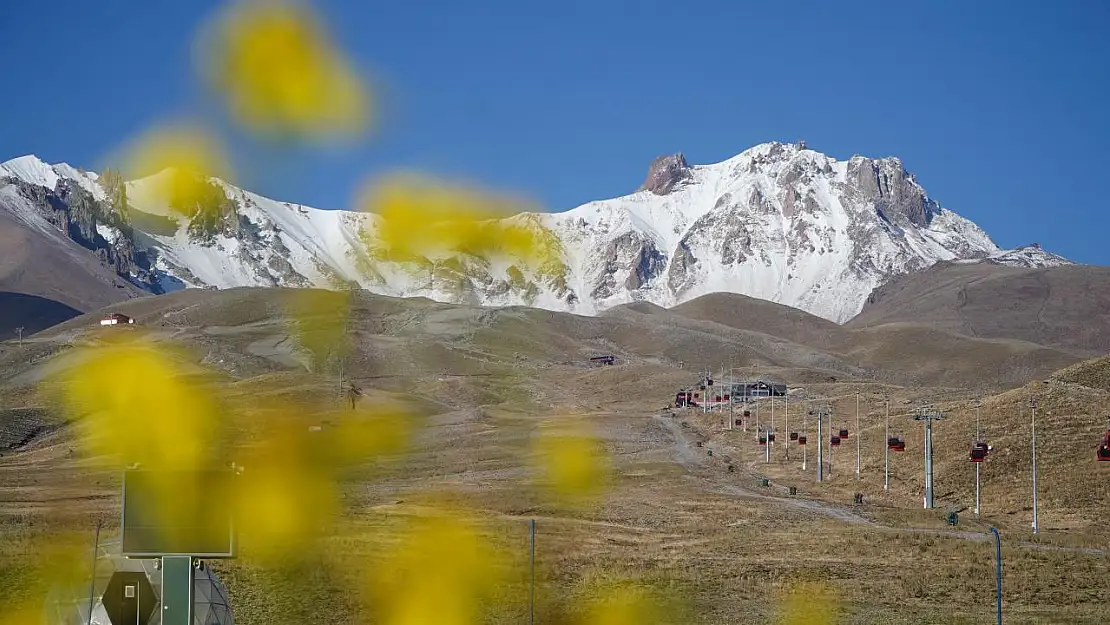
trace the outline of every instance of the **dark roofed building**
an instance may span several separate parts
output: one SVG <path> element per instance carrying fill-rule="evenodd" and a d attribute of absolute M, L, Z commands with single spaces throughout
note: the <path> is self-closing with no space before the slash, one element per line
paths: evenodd
<path fill-rule="evenodd" d="M 788 388 L 786 384 L 775 383 L 763 380 L 733 383 L 732 388 L 732 394 L 735 398 L 740 399 L 752 397 L 786 396 Z"/>

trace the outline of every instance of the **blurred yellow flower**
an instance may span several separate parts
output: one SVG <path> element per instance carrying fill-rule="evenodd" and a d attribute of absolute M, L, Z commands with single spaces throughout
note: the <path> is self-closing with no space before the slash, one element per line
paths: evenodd
<path fill-rule="evenodd" d="M 187 358 L 164 343 L 150 344 L 140 341 L 124 340 L 93 347 L 79 348 L 60 361 L 63 368 L 49 386 L 58 393 L 63 410 L 76 424 L 79 440 L 89 454 L 102 463 L 117 467 L 136 462 L 153 469 L 193 470 L 208 466 L 217 459 L 220 425 L 210 388 L 199 383 L 195 372 L 191 380 L 183 364 Z"/>
<path fill-rule="evenodd" d="M 440 510 L 427 517 L 413 519 L 398 545 L 388 552 L 376 570 L 371 583 L 371 595 L 375 602 L 375 611 L 381 614 L 380 622 L 386 625 L 469 625 L 481 622 L 484 602 L 495 593 L 496 587 L 504 578 L 505 556 L 481 535 L 479 526 L 460 512 Z"/>
<path fill-rule="evenodd" d="M 590 602 L 582 625 L 652 625 L 662 622 L 659 607 L 643 589 L 630 585 L 618 585 L 604 591 Z"/>
<path fill-rule="evenodd" d="M 836 598 L 824 584 L 802 583 L 791 587 L 785 596 L 781 606 L 779 618 L 777 622 L 781 625 L 831 625 L 836 621 L 838 606 Z"/>
<path fill-rule="evenodd" d="M 391 454 L 398 454 L 405 450 L 413 431 L 417 416 L 398 405 L 371 405 L 337 413 L 329 420 L 336 423 L 335 427 L 325 428 L 314 438 L 317 442 L 315 448 L 319 463 L 339 469 L 350 467 Z"/>
<path fill-rule="evenodd" d="M 209 177 L 215 176 L 229 181 L 231 177 L 230 166 L 219 141 L 202 127 L 185 122 L 149 130 L 133 143 L 126 152 L 126 172 L 133 178 L 157 174 L 149 181 L 151 198 L 190 219 L 200 213 L 220 212 L 227 200 L 222 188 L 210 182 Z"/>
<path fill-rule="evenodd" d="M 313 289 L 292 289 L 285 296 L 286 314 L 291 321 L 300 346 L 311 354 L 314 368 L 318 368 L 330 360 L 341 360 L 350 350 L 350 341 L 347 337 L 351 312 L 352 291 L 329 291 Z"/>
<path fill-rule="evenodd" d="M 528 206 L 524 202 L 456 185 L 447 185 L 417 175 L 398 174 L 364 187 L 357 201 L 360 210 L 376 214 L 373 233 L 366 233 L 365 238 L 382 248 L 380 255 L 384 259 L 400 262 L 414 261 L 454 254 L 465 254 L 486 258 L 501 256 L 513 257 L 531 264 L 541 265 L 553 250 L 545 242 L 544 234 L 538 225 L 524 220 L 517 222 L 504 219 L 523 212 Z"/>
<path fill-rule="evenodd" d="M 290 419 L 273 419 L 268 427 L 267 439 L 243 452 L 237 462 L 243 467 L 237 504 L 237 522 L 244 551 L 263 560 L 272 559 L 293 553 L 304 552 L 335 523 L 340 513 L 339 486 L 342 471 L 385 455 L 403 450 L 411 424 L 410 416 L 396 407 L 370 407 L 362 409 L 324 414 L 326 421 L 333 424 L 318 431 L 310 431 L 294 409 L 290 409 Z"/>
<path fill-rule="evenodd" d="M 89 555 L 91 550 L 91 540 L 87 534 L 67 531 L 33 535 L 19 557 L 13 557 L 10 549 L 14 547 L 16 539 L 8 546 L 8 558 L 0 566 L 0 573 L 6 573 L 7 587 L 0 591 L 0 625 L 41 625 L 43 621 L 44 598 L 50 597 L 50 601 L 58 600 L 64 602 L 75 598 L 73 591 L 80 588 L 87 589 L 91 576 Z"/>
<path fill-rule="evenodd" d="M 340 52 L 329 42 L 329 35 L 308 7 L 294 2 L 243 0 L 223 11 L 200 40 L 201 72 L 209 86 L 225 100 L 233 119 L 257 134 L 304 138 L 347 138 L 363 132 L 368 120 L 368 94 L 361 80 Z"/>
<path fill-rule="evenodd" d="M 610 476 L 610 460 L 600 440 L 588 433 L 580 423 L 570 428 L 547 428 L 541 431 L 533 446 L 532 462 L 541 473 L 541 483 L 559 502 L 574 504 L 586 503 L 603 492 Z"/>
<path fill-rule="evenodd" d="M 43 621 L 43 611 L 41 606 L 23 606 L 19 607 L 5 606 L 0 613 L 0 625 L 41 625 Z"/>
<path fill-rule="evenodd" d="M 323 467 L 314 464 L 311 449 L 314 433 L 292 422 L 280 423 L 271 424 L 268 439 L 241 453 L 237 462 L 243 469 L 238 488 L 235 513 L 241 543 L 246 553 L 264 560 L 302 551 L 320 534 L 338 510 L 337 492 L 332 475 Z"/>

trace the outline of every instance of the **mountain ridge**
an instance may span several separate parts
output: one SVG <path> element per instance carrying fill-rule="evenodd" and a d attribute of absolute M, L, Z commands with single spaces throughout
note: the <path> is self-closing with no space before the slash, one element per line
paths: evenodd
<path fill-rule="evenodd" d="M 63 187 L 93 206 L 82 218 L 95 246 L 116 248 L 127 260 L 117 272 L 149 292 L 158 293 L 189 287 L 279 286 L 341 288 L 357 287 L 387 295 L 491 306 L 523 305 L 592 315 L 617 305 L 641 301 L 671 307 L 712 292 L 732 292 L 787 305 L 842 324 L 858 314 L 875 289 L 894 278 L 943 262 L 985 262 L 1021 266 L 1052 266 L 1070 261 L 1043 251 L 1001 250 L 981 228 L 931 199 L 898 157 L 872 159 L 856 155 L 843 162 L 800 145 L 772 142 L 758 145 L 720 163 L 691 166 L 681 154 L 656 158 L 639 190 L 617 198 L 590 202 L 560 213 L 521 213 L 506 219 L 549 235 L 558 260 L 547 268 L 529 269 L 512 259 L 488 259 L 458 255 L 406 263 L 382 262 L 372 257 L 379 217 L 367 213 L 320 209 L 273 200 L 213 178 L 233 206 L 215 231 L 199 236 L 186 220 L 151 198 L 157 175 L 124 183 L 131 224 L 112 223 L 109 197 L 96 174 L 26 156 L 0 164 L 0 179 L 43 188 L 52 193 Z M 58 201 L 45 195 L 38 202 L 38 211 L 54 210 Z"/>

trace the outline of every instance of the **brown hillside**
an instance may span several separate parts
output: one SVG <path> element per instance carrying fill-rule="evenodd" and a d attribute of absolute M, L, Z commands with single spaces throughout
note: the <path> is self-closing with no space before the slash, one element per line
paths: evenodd
<path fill-rule="evenodd" d="M 876 290 L 865 308 L 845 326 L 855 329 L 893 322 L 927 323 L 936 327 L 973 337 L 1015 339 L 1064 349 L 1087 357 L 1110 352 L 1110 268 L 1080 265 L 1037 269 L 1014 268 L 986 263 L 966 264 L 939 263 L 930 269 L 901 277 Z"/>
<path fill-rule="evenodd" d="M 36 332 L 73 316 L 73 311 L 86 312 L 141 295 L 142 291 L 119 277 L 92 253 L 67 239 L 45 235 L 32 230 L 0 211 L 0 295 L 9 294 L 0 304 L 0 339 L 9 337 L 13 328 L 24 325 L 26 334 Z M 36 299 L 16 298 L 19 294 L 31 296 Z"/>
<path fill-rule="evenodd" d="M 1110 355 L 1099 358 L 1080 362 L 1055 373 L 1052 378 L 1059 381 L 1082 385 L 1087 387 L 1110 392 Z"/>

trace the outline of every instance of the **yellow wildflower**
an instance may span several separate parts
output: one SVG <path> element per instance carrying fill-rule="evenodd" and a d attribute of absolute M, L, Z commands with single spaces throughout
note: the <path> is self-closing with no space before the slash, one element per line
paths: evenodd
<path fill-rule="evenodd" d="M 533 447 L 533 462 L 542 474 L 541 483 L 558 501 L 572 504 L 585 503 L 603 492 L 609 477 L 609 458 L 604 449 L 602 442 L 579 425 L 573 428 L 549 428 L 541 431 Z"/>
<path fill-rule="evenodd" d="M 220 14 L 201 41 L 202 71 L 208 85 L 224 99 L 233 119 L 254 133 L 300 138 L 349 137 L 365 130 L 368 118 L 368 95 L 362 82 L 339 51 L 331 45 L 328 33 L 308 7 L 293 2 L 246 0 L 237 3 Z"/>
<path fill-rule="evenodd" d="M 126 152 L 126 169 L 131 177 L 155 175 L 149 182 L 150 198 L 191 219 L 201 213 L 207 216 L 225 209 L 227 198 L 222 189 L 209 180 L 210 175 L 230 181 L 231 170 L 219 141 L 200 126 L 183 122 L 147 131 Z"/>
<path fill-rule="evenodd" d="M 219 429 L 216 407 L 206 386 L 199 383 L 197 376 L 189 377 L 182 364 L 186 357 L 164 344 L 154 345 L 139 341 L 118 341 L 101 346 L 80 348 L 59 363 L 65 368 L 53 380 L 64 412 L 76 421 L 80 442 L 94 459 L 117 467 L 137 462 L 151 469 L 193 470 L 209 466 L 216 458 Z"/>
<path fill-rule="evenodd" d="M 457 512 L 438 511 L 427 517 L 414 519 L 399 544 L 389 552 L 377 570 L 372 589 L 377 611 L 382 615 L 381 622 L 385 625 L 424 625 L 428 623 L 443 625 L 469 625 L 480 622 L 484 601 L 494 593 L 495 587 L 503 578 L 502 556 L 482 535 L 477 524 Z"/>
<path fill-rule="evenodd" d="M 796 584 L 789 591 L 784 598 L 778 622 L 782 625 L 830 625 L 835 622 L 837 614 L 837 601 L 827 587 L 821 584 Z"/>

